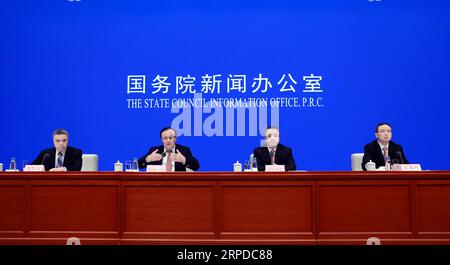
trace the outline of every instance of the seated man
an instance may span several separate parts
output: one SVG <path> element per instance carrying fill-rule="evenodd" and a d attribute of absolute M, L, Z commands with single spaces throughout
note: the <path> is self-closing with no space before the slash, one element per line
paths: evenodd
<path fill-rule="evenodd" d="M 31 163 L 34 165 L 44 165 L 46 171 L 80 171 L 82 167 L 82 151 L 76 148 L 68 146 L 68 132 L 63 129 L 58 129 L 53 132 L 53 138 L 54 148 L 51 148 L 41 151 L 37 158 Z"/>
<path fill-rule="evenodd" d="M 255 148 L 253 152 L 257 162 L 258 171 L 265 171 L 265 165 L 284 165 L 286 171 L 291 171 L 296 170 L 296 165 L 292 153 L 292 149 L 279 143 L 279 130 L 276 128 L 270 128 L 270 127 L 265 130 L 265 139 L 267 147 L 261 147 Z"/>
<path fill-rule="evenodd" d="M 144 168 L 148 165 L 166 165 L 166 171 L 184 171 L 188 168 L 194 171 L 199 170 L 199 163 L 193 155 L 188 147 L 176 144 L 176 131 L 169 127 L 165 127 L 160 132 L 160 136 L 162 141 L 162 145 L 158 146 L 151 147 L 147 153 L 147 154 L 140 158 L 138 162 L 140 168 Z"/>
<path fill-rule="evenodd" d="M 386 158 L 388 157 L 391 159 L 391 163 L 395 161 L 398 163 L 410 164 L 409 163 L 405 156 L 402 146 L 391 141 L 392 135 L 392 130 L 390 125 L 386 123 L 381 123 L 376 126 L 375 135 L 377 139 L 365 145 L 364 150 L 364 154 L 361 166 L 364 171 L 367 170 L 365 166 L 370 160 L 376 164 L 376 168 L 378 168 L 385 165 Z"/>

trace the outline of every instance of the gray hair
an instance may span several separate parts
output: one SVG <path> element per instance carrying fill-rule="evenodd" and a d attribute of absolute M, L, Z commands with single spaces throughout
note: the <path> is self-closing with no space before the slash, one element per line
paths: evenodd
<path fill-rule="evenodd" d="M 267 127 L 265 130 L 264 135 L 264 139 L 266 136 L 267 130 L 272 129 L 274 129 L 278 131 L 278 135 L 279 134 L 279 130 L 278 127 Z"/>
<path fill-rule="evenodd" d="M 57 129 L 53 131 L 53 136 L 58 135 L 67 135 L 68 138 L 69 134 L 67 130 L 63 129 Z"/>

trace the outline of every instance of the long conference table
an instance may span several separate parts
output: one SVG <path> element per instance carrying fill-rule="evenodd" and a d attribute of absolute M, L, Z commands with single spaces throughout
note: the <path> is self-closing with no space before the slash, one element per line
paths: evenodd
<path fill-rule="evenodd" d="M 337 172 L 195 172 L 154 173 L 132 172 L 0 172 L 0 244 L 66 244 L 69 238 L 75 238 L 82 244 L 146 244 L 169 245 L 177 244 L 198 245 L 260 245 L 383 244 L 450 244 L 450 171 L 392 172 L 360 172 L 343 171 Z"/>

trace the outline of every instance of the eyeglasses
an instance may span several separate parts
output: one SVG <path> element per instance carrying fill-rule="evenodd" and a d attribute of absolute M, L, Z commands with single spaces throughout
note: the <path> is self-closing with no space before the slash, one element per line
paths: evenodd
<path fill-rule="evenodd" d="M 162 138 L 162 140 L 167 141 L 168 140 L 172 140 L 176 138 L 176 136 L 169 136 L 171 137 L 166 137 Z"/>
<path fill-rule="evenodd" d="M 390 130 L 379 130 L 378 133 L 392 133 L 392 131 Z"/>

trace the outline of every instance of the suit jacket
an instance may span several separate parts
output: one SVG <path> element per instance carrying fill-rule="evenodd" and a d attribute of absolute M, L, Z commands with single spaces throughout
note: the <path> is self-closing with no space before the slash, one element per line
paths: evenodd
<path fill-rule="evenodd" d="M 383 166 L 385 166 L 385 161 L 380 147 L 377 140 L 375 140 L 365 145 L 364 150 L 364 154 L 361 166 L 364 171 L 368 169 L 365 168 L 365 164 L 371 160 L 376 164 L 376 168 Z M 398 163 L 402 163 L 409 164 L 409 163 L 405 156 L 402 146 L 391 141 L 390 140 L 388 150 L 388 156 L 392 159 L 390 160 L 397 159 Z M 399 150 L 401 153 L 401 157 L 396 154 Z"/>
<path fill-rule="evenodd" d="M 69 171 L 80 171 L 82 167 L 82 150 L 72 147 L 68 146 L 66 150 L 64 158 L 63 165 Z M 47 171 L 55 167 L 56 148 L 49 148 L 41 151 L 37 158 L 31 163 L 34 165 L 41 165 L 41 164 L 45 166 L 45 170 Z M 47 157 L 43 157 L 47 154 Z"/>
<path fill-rule="evenodd" d="M 296 170 L 296 166 L 294 158 L 293 159 L 292 149 L 288 147 L 278 143 L 275 154 L 275 164 L 280 165 L 285 165 L 285 171 L 291 171 Z M 253 153 L 257 161 L 258 171 L 265 171 L 265 165 L 271 165 L 271 158 L 267 147 L 259 147 L 254 149 Z"/>
<path fill-rule="evenodd" d="M 186 162 L 183 166 L 183 164 L 175 161 L 175 171 L 186 171 L 186 168 L 189 168 L 194 171 L 198 170 L 200 165 L 199 164 L 198 160 L 193 156 L 189 148 L 185 146 L 177 144 L 175 146 L 175 150 L 177 150 L 186 158 Z M 163 158 L 162 160 L 149 162 L 146 161 L 146 157 L 152 153 L 153 153 L 153 151 L 157 149 L 157 153 L 162 154 L 164 151 L 164 147 L 165 146 L 161 145 L 159 146 L 155 146 L 150 148 L 148 152 L 142 157 L 138 160 L 138 161 L 139 168 L 144 168 L 148 165 L 162 165 Z"/>

